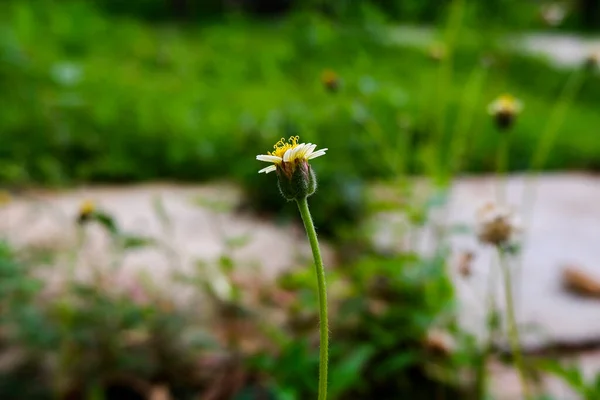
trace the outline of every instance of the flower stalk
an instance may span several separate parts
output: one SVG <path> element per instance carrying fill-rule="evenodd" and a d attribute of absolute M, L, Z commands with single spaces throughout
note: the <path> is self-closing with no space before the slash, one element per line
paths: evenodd
<path fill-rule="evenodd" d="M 506 259 L 505 252 L 502 248 L 498 247 L 498 253 L 503 276 L 505 296 L 509 335 L 510 346 L 512 351 L 515 364 L 519 373 L 519 376 L 523 392 L 523 398 L 529 399 L 530 395 L 524 363 L 520 347 L 520 340 L 515 315 L 515 310 L 513 296 L 513 291 L 509 267 Z"/>
<path fill-rule="evenodd" d="M 328 318 L 325 274 L 316 232 L 309 209 L 307 198 L 316 192 L 317 184 L 316 176 L 308 161 L 324 155 L 327 149 L 316 150 L 317 145 L 310 143 L 299 143 L 299 136 L 292 136 L 287 141 L 283 138 L 275 144 L 273 151 L 256 157 L 258 161 L 268 162 L 274 164 L 260 170 L 259 173 L 265 173 L 276 172 L 279 188 L 282 195 L 287 201 L 296 201 L 310 244 L 314 259 L 317 281 L 319 304 L 320 334 L 320 360 L 319 367 L 318 400 L 326 400 L 327 396 L 328 372 Z"/>
<path fill-rule="evenodd" d="M 325 274 L 317 236 L 308 205 L 307 197 L 296 200 L 312 250 L 317 278 L 318 294 L 319 299 L 320 335 L 320 356 L 319 371 L 318 400 L 325 400 L 327 396 L 328 356 L 328 322 L 327 299 L 325 278 Z"/>

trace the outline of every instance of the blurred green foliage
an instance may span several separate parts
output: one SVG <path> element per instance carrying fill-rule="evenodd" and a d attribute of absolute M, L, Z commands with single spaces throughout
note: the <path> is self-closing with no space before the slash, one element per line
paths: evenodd
<path fill-rule="evenodd" d="M 53 393 L 61 398 L 87 398 L 96 386 L 106 390 L 114 390 L 123 380 L 130 383 L 130 389 L 136 389 L 135 382 L 160 378 L 169 382 L 175 390 L 189 385 L 194 366 L 190 355 L 198 348 L 211 343 L 198 341 L 199 336 L 193 332 L 184 339 L 180 335 L 181 329 L 190 325 L 189 316 L 173 311 L 172 303 L 163 299 L 154 298 L 152 306 L 144 297 L 144 288 L 138 283 L 128 291 L 114 292 L 110 278 L 90 284 L 73 282 L 59 293 L 50 294 L 44 290 L 44 281 L 38 276 L 41 271 L 18 259 L 5 242 L 0 242 L 0 275 L 1 279 L 0 326 L 2 332 L 0 338 L 3 354 L 13 354 L 13 358 L 0 371 L 0 397 L 11 398 L 17 393 L 23 399 L 49 399 Z"/>
<path fill-rule="evenodd" d="M 523 100 L 526 108 L 511 141 L 510 169 L 526 169 L 547 115 L 569 73 L 551 68 L 542 60 L 513 54 L 499 44 L 496 27 L 483 35 L 476 31 L 471 4 L 467 3 L 465 22 L 455 40 L 451 71 L 447 63 L 433 60 L 428 47 L 409 46 L 375 15 L 355 24 L 341 24 L 318 14 L 295 13 L 278 20 L 253 20 L 227 13 L 218 22 L 201 25 L 166 22 L 154 24 L 101 12 L 123 2 L 101 2 L 102 9 L 80 1 L 52 2 L 11 1 L 0 4 L 0 135 L 0 182 L 13 185 L 47 184 L 54 185 L 94 181 L 125 182 L 154 179 L 195 180 L 230 178 L 240 181 L 249 191 L 252 206 L 271 210 L 285 207 L 276 194 L 275 181 L 255 173 L 262 166 L 253 155 L 267 152 L 278 138 L 298 134 L 303 139 L 330 148 L 328 156 L 315 162 L 320 183 L 320 204 L 313 209 L 317 224 L 327 233 L 338 229 L 329 225 L 327 215 L 337 214 L 339 222 L 354 223 L 362 207 L 362 180 L 410 173 L 438 174 L 452 166 L 474 172 L 493 170 L 497 136 L 485 113 L 487 103 L 502 92 L 511 92 Z M 597 75 L 589 76 L 578 99 L 570 110 L 547 168 L 599 168 L 600 145 L 595 136 L 600 117 L 594 108 L 600 99 L 600 80 Z M 334 91 L 321 83 L 323 71 L 330 69 L 339 77 Z M 464 151 L 445 151 L 459 136 L 466 145 Z M 434 36 L 416 38 L 427 43 L 444 39 Z M 446 85 L 442 77 L 450 71 L 450 80 Z"/>
<path fill-rule="evenodd" d="M 178 20 L 191 21 L 216 20 L 229 13 L 244 13 L 256 16 L 282 15 L 300 11 L 320 14 L 339 21 L 359 21 L 375 15 L 382 19 L 416 23 L 436 23 L 444 20 L 450 0 L 341 0 L 337 1 L 309 0 L 207 0 L 200 1 L 188 0 L 140 0 L 133 2 L 127 2 L 116 0 L 94 0 L 92 3 L 102 10 L 116 15 L 127 15 L 153 21 Z M 491 25 L 509 25 L 513 28 L 527 27 L 536 28 L 544 26 L 541 14 L 544 5 L 558 5 L 566 11 L 567 17 L 563 25 L 572 29 L 597 28 L 593 22 L 598 22 L 599 3 L 595 0 L 536 1 L 505 0 L 489 0 L 485 1 L 465 1 L 469 20 L 489 29 Z M 44 0 L 48 2 L 57 0 Z"/>
<path fill-rule="evenodd" d="M 18 392 L 26 399 L 64 398 L 76 399 L 93 397 L 95 393 L 111 398 L 120 398 L 117 393 L 137 393 L 136 398 L 145 398 L 153 384 L 166 386 L 177 399 L 195 398 L 199 395 L 221 400 L 255 398 L 261 393 L 275 399 L 303 399 L 315 396 L 318 358 L 317 301 L 312 268 L 305 267 L 282 275 L 276 283 L 240 279 L 240 271 L 225 254 L 215 265 L 222 275 L 219 281 L 207 263 L 200 265 L 195 274 L 174 276 L 175 280 L 160 283 L 181 289 L 193 284 L 200 302 L 192 306 L 175 305 L 169 295 L 161 294 L 139 280 L 129 286 L 115 280 L 114 274 L 97 271 L 93 281 L 68 280 L 59 290 L 51 293 L 45 290 L 32 265 L 21 260 L 4 242 L 0 242 L 0 326 L 2 351 L 17 351 L 14 361 L 0 368 L 0 396 L 9 398 Z M 384 398 L 391 393 L 425 399 L 441 392 L 453 397 L 467 389 L 456 378 L 453 367 L 465 367 L 460 350 L 452 349 L 441 353 L 427 344 L 427 336 L 432 328 L 452 329 L 454 314 L 453 293 L 442 254 L 428 260 L 407 254 L 392 256 L 368 256 L 329 273 L 332 307 L 330 328 L 332 332 L 330 397 L 334 399 L 353 398 Z M 230 292 L 213 290 L 225 283 Z"/>
<path fill-rule="evenodd" d="M 58 185 L 94 181 L 127 182 L 152 179 L 199 180 L 227 178 L 239 181 L 247 190 L 249 207 L 266 210 L 294 209 L 280 199 L 274 178 L 256 174 L 261 165 L 253 156 L 268 151 L 279 138 L 295 135 L 329 149 L 328 155 L 313 162 L 321 186 L 312 211 L 320 231 L 360 241 L 358 218 L 365 215 L 365 181 L 392 178 L 399 180 L 409 174 L 424 174 L 445 183 L 453 173 L 493 171 L 499 138 L 485 106 L 500 93 L 511 92 L 526 104 L 510 140 L 510 170 L 527 170 L 548 115 L 571 72 L 554 69 L 545 60 L 514 54 L 503 42 L 501 21 L 509 21 L 514 30 L 531 25 L 537 14 L 532 4 L 506 0 L 466 3 L 462 27 L 411 38 L 395 34 L 385 20 L 452 21 L 453 11 L 434 1 L 308 2 L 263 7 L 264 2 L 102 1 L 9 1 L 0 3 L 0 183 L 10 185 Z M 217 263 L 232 290 L 232 298 L 222 299 L 205 273 L 185 279 L 210 299 L 215 325 L 187 335 L 189 327 L 196 328 L 198 311 L 173 311 L 172 304 L 156 297 L 142 304 L 130 293 L 112 293 L 110 282 L 73 283 L 61 298 L 45 299 L 41 281 L 4 243 L 0 243 L 0 344 L 25 351 L 25 356 L 0 378 L 0 397 L 39 389 L 32 397 L 75 390 L 87 394 L 109 389 L 115 374 L 162 382 L 185 393 L 216 393 L 212 398 L 251 398 L 257 392 L 283 399 L 314 397 L 317 364 L 315 294 L 311 269 L 285 276 L 277 284 L 260 287 L 260 304 L 236 278 L 232 254 L 224 254 Z M 388 392 L 418 399 L 446 393 L 452 399 L 467 389 L 457 376 L 461 368 L 475 365 L 471 354 L 460 349 L 440 356 L 425 345 L 431 328 L 443 328 L 461 339 L 454 325 L 453 295 L 443 253 L 430 259 L 410 254 L 378 255 L 352 243 L 352 260 L 328 277 L 333 288 L 331 398 L 384 398 Z M 597 73 L 588 73 L 579 96 L 568 112 L 547 168 L 599 169 L 600 142 L 596 141 L 600 80 Z M 110 231 L 121 250 L 157 244 L 148 238 L 121 235 L 111 217 L 97 212 L 94 219 Z M 241 345 L 246 333 L 242 326 L 258 331 L 259 350 L 248 351 Z M 246 10 L 262 14 L 287 8 L 285 19 L 257 19 L 235 12 Z M 275 324 L 263 316 L 286 309 L 284 320 Z M 409 209 L 412 222 L 422 223 L 427 213 Z M 175 17 L 187 4 L 194 8 L 184 22 Z M 202 376 L 190 376 L 198 363 L 205 365 Z"/>

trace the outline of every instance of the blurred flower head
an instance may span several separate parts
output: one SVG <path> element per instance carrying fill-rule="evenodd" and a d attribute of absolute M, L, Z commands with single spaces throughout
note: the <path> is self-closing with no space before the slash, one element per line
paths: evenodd
<path fill-rule="evenodd" d="M 447 56 L 447 51 L 446 47 L 442 44 L 438 43 L 431 45 L 428 50 L 428 56 L 434 61 L 438 61 L 436 62 L 443 61 Z"/>
<path fill-rule="evenodd" d="M 0 190 L 0 207 L 8 204 L 12 201 L 12 197 L 8 191 Z"/>
<path fill-rule="evenodd" d="M 434 354 L 444 356 L 448 356 L 452 354 L 456 349 L 456 344 L 453 337 L 447 332 L 442 330 L 436 329 L 432 329 L 428 331 L 423 344 L 426 350 Z"/>
<path fill-rule="evenodd" d="M 472 275 L 472 265 L 474 258 L 474 253 L 468 251 L 461 254 L 458 261 L 458 272 L 462 277 L 467 278 Z"/>
<path fill-rule="evenodd" d="M 519 115 L 523 108 L 521 101 L 508 94 L 504 94 L 492 102 L 488 107 L 488 112 L 494 119 L 498 127 L 503 130 L 511 127 L 514 122 L 515 118 Z"/>
<path fill-rule="evenodd" d="M 555 27 L 561 24 L 566 16 L 567 10 L 564 4 L 558 3 L 552 3 L 548 4 L 542 5 L 541 10 L 541 16 L 543 20 L 548 26 Z"/>
<path fill-rule="evenodd" d="M 288 200 L 293 200 L 312 195 L 316 189 L 316 179 L 308 161 L 326 154 L 327 148 L 315 151 L 317 145 L 309 143 L 298 143 L 300 137 L 296 136 L 292 136 L 287 141 L 283 138 L 278 141 L 274 146 L 274 150 L 265 155 L 260 155 L 256 156 L 256 160 L 273 163 L 274 164 L 260 170 L 259 173 L 268 173 L 276 171 L 278 178 L 278 182 L 281 193 Z"/>
<path fill-rule="evenodd" d="M 340 86 L 340 79 L 337 73 L 331 69 L 327 69 L 323 71 L 321 78 L 322 83 L 327 90 L 334 92 L 338 90 Z"/>
<path fill-rule="evenodd" d="M 490 202 L 481 207 L 477 212 L 477 234 L 478 238 L 482 243 L 497 246 L 503 246 L 508 245 L 516 241 L 518 234 L 523 230 L 519 220 L 515 215 L 511 209 L 504 207 L 498 205 Z"/>
<path fill-rule="evenodd" d="M 594 70 L 600 66 L 600 49 L 596 49 L 596 50 L 589 53 L 584 62 L 586 68 L 593 71 Z"/>
<path fill-rule="evenodd" d="M 78 217 L 77 219 L 78 223 L 84 223 L 90 220 L 90 219 L 94 214 L 96 211 L 96 205 L 93 201 L 89 200 L 84 200 L 80 205 L 79 210 Z"/>

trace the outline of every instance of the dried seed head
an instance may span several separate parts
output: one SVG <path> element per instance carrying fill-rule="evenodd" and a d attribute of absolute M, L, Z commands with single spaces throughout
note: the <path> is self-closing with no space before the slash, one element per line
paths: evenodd
<path fill-rule="evenodd" d="M 431 329 L 427 334 L 423 344 L 426 350 L 434 354 L 445 356 L 449 356 L 454 352 L 456 348 L 456 344 L 452 336 L 448 332 L 437 329 Z"/>
<path fill-rule="evenodd" d="M 458 271 L 461 276 L 468 279 L 472 274 L 472 264 L 474 257 L 474 253 L 469 251 L 468 251 L 461 254 L 458 261 Z"/>
<path fill-rule="evenodd" d="M 508 245 L 515 241 L 517 236 L 522 230 L 520 223 L 511 210 L 507 208 L 499 206 L 493 203 L 487 203 L 477 211 L 477 235 L 480 241 L 485 244 L 490 244 L 496 246 L 503 246 Z"/>

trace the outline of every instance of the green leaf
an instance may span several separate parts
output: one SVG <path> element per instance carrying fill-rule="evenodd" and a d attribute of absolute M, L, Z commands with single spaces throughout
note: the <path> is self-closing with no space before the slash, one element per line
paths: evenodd
<path fill-rule="evenodd" d="M 172 225 L 171 220 L 166 210 L 162 197 L 158 195 L 153 198 L 153 207 L 156 214 L 163 227 L 170 228 Z"/>
<path fill-rule="evenodd" d="M 225 245 L 230 248 L 239 248 L 243 247 L 247 244 L 248 244 L 251 238 L 251 235 L 247 234 L 246 235 L 242 235 L 231 237 L 225 239 Z"/>
<path fill-rule="evenodd" d="M 227 275 L 234 271 L 234 263 L 231 257 L 224 255 L 219 258 L 219 262 L 218 264 L 220 271 Z"/>
<path fill-rule="evenodd" d="M 560 378 L 561 378 L 574 389 L 580 392 L 585 389 L 586 384 L 585 383 L 582 371 L 576 366 L 566 366 L 557 361 L 551 360 L 546 360 L 538 364 L 541 369 L 547 372 L 551 373 Z"/>
<path fill-rule="evenodd" d="M 341 360 L 331 371 L 331 382 L 329 388 L 329 393 L 332 398 L 341 395 L 344 391 L 353 386 L 360 380 L 360 376 L 364 366 L 375 352 L 375 348 L 370 345 L 364 345 L 364 346 L 357 348 Z"/>
<path fill-rule="evenodd" d="M 121 238 L 121 242 L 123 249 L 135 249 L 152 245 L 155 243 L 154 239 L 146 237 L 131 235 L 122 235 Z"/>
<path fill-rule="evenodd" d="M 418 359 L 418 354 L 414 352 L 407 352 L 403 353 L 400 353 L 396 356 L 389 357 L 387 360 L 379 364 L 376 368 L 375 372 L 376 376 L 380 377 L 384 377 L 393 374 L 397 374 L 402 371 L 414 364 Z"/>
<path fill-rule="evenodd" d="M 108 214 L 104 212 L 97 211 L 92 214 L 93 218 L 99 223 L 112 235 L 118 235 L 119 231 L 116 223 L 112 217 Z"/>
<path fill-rule="evenodd" d="M 198 198 L 192 199 L 193 203 L 201 207 L 206 208 L 214 212 L 221 213 L 225 213 L 232 212 L 235 207 L 235 203 L 231 201 L 223 201 L 223 199 L 213 199 L 201 197 L 196 197 Z"/>

